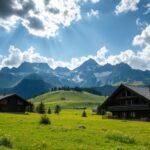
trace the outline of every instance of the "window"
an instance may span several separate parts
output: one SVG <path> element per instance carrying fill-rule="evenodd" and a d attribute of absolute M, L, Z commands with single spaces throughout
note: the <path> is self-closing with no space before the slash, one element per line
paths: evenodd
<path fill-rule="evenodd" d="M 132 100 L 128 100 L 128 104 L 130 105 L 134 104 L 133 100 L 131 99 Z"/>

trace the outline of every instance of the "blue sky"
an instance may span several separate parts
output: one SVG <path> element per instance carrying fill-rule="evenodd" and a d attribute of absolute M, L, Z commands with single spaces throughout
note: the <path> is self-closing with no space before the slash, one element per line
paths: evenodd
<path fill-rule="evenodd" d="M 61 0 L 62 5 L 58 6 L 58 0 L 39 0 L 38 2 L 35 0 L 27 0 L 22 2 L 15 0 L 14 1 L 10 0 L 6 5 L 4 0 L 1 1 L 1 7 L 5 8 L 0 10 L 0 53 L 1 67 L 7 66 L 10 67 L 17 66 L 24 61 L 29 61 L 33 62 L 37 61 L 46 62 L 52 67 L 62 66 L 66 66 L 72 69 L 76 67 L 89 58 L 93 58 L 100 64 L 109 63 L 114 64 L 122 62 L 128 63 L 130 65 L 134 68 L 143 70 L 150 69 L 150 60 L 149 56 L 150 46 L 149 28 L 150 18 L 150 5 L 149 0 L 69 0 Z M 138 35 L 144 39 L 143 43 L 133 42 Z M 34 55 L 29 60 L 23 52 L 27 54 L 30 48 L 30 55 Z M 141 33 L 145 31 L 149 33 L 143 37 Z M 34 7 L 37 9 L 38 13 L 34 11 Z M 142 59 L 145 60 L 141 65 Z M 42 5 L 45 1 L 46 5 Z M 120 56 L 122 59 L 118 60 Z M 49 14 L 47 11 L 49 9 Z M 47 15 L 48 19 L 46 20 Z"/>

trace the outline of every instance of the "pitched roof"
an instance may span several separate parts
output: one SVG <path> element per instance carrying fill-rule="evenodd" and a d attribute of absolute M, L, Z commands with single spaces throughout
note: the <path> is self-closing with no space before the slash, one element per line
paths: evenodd
<path fill-rule="evenodd" d="M 0 95 L 0 100 L 5 99 L 3 98 L 9 97 L 14 95 L 16 94 L 2 94 L 4 95 Z"/>
<path fill-rule="evenodd" d="M 146 99 L 150 100 L 150 88 L 148 87 L 132 86 L 130 85 L 123 85 L 126 87 L 140 95 L 146 98 Z"/>
<path fill-rule="evenodd" d="M 150 101 L 150 91 L 149 87 L 146 87 L 134 86 L 122 84 L 107 98 L 104 102 L 103 104 L 102 102 L 101 109 L 104 105 L 105 106 L 106 103 L 114 96 L 120 91 L 120 89 L 124 88 L 124 87 L 129 89 L 141 96 L 145 98 L 149 103 Z"/>
<path fill-rule="evenodd" d="M 0 95 L 0 101 L 4 99 L 12 96 L 16 96 L 26 103 L 31 104 L 30 102 L 25 100 L 25 99 L 21 97 L 16 94 L 4 94 L 6 95 L 2 94 L 4 95 Z"/>

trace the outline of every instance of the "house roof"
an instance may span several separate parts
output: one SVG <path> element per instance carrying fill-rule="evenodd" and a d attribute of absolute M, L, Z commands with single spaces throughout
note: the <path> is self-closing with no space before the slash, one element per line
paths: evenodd
<path fill-rule="evenodd" d="M 109 96 L 106 100 L 101 106 L 102 107 L 114 96 L 123 88 L 125 88 L 129 89 L 138 95 L 142 97 L 148 101 L 149 103 L 150 101 L 150 88 L 148 87 L 134 86 L 122 84 L 110 95 L 112 96 Z"/>
<path fill-rule="evenodd" d="M 128 85 L 123 85 L 125 86 L 131 90 L 144 97 L 148 100 L 150 100 L 150 88 L 148 87 L 132 86 Z"/>
<path fill-rule="evenodd" d="M 2 94 L 4 95 L 0 95 L 0 101 L 6 98 L 13 96 L 15 96 L 19 98 L 23 101 L 29 104 L 32 104 L 21 97 L 16 94 L 4 94 L 6 95 Z"/>
<path fill-rule="evenodd" d="M 0 100 L 2 100 L 7 97 L 9 97 L 14 95 L 16 94 L 2 94 L 4 95 L 0 95 Z"/>

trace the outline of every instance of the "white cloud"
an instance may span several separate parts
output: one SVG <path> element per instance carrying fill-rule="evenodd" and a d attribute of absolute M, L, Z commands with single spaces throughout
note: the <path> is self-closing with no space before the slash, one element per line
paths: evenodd
<path fill-rule="evenodd" d="M 100 0 L 83 0 L 83 2 L 90 2 L 95 4 L 100 2 Z"/>
<path fill-rule="evenodd" d="M 4 9 L 0 9 L 0 26 L 4 28 L 8 31 L 9 31 L 17 25 L 20 24 L 24 26 L 30 34 L 37 36 L 43 37 L 47 37 L 47 38 L 56 36 L 58 33 L 60 28 L 62 27 L 66 27 L 70 26 L 73 22 L 77 22 L 78 21 L 82 18 L 81 16 L 81 2 L 83 3 L 82 4 L 88 2 L 93 3 L 97 3 L 101 0 L 6 0 L 1 0 L 0 3 L 0 7 Z M 98 15 L 98 11 L 93 10 L 89 15 L 93 16 L 97 16 Z"/>
<path fill-rule="evenodd" d="M 18 67 L 21 63 L 25 61 L 32 62 L 44 62 L 49 64 L 52 68 L 56 68 L 57 66 L 66 67 L 73 69 L 79 66 L 84 62 L 90 58 L 91 58 L 97 61 L 100 65 L 105 65 L 103 64 L 109 63 L 113 65 L 123 62 L 128 64 L 132 67 L 136 69 L 146 70 L 150 70 L 150 46 L 147 46 L 141 50 L 135 52 L 131 50 L 127 50 L 120 52 L 120 54 L 106 56 L 108 50 L 105 46 L 98 50 L 96 55 L 93 55 L 85 56 L 77 58 L 73 58 L 68 62 L 53 60 L 55 59 L 43 56 L 42 57 L 39 53 L 38 54 L 34 48 L 32 48 L 32 47 L 25 51 L 21 51 L 20 49 L 13 47 L 15 46 L 10 46 L 9 51 L 9 55 L 4 57 L 1 57 L 1 67 Z"/>
<path fill-rule="evenodd" d="M 121 13 L 126 12 L 124 13 L 131 11 L 132 11 L 132 12 L 137 10 L 138 8 L 138 6 L 137 6 L 140 1 L 141 0 L 121 0 L 120 2 L 116 7 L 115 13 L 118 15 Z"/>
<path fill-rule="evenodd" d="M 55 68 L 59 66 L 63 67 L 67 67 L 71 69 L 73 69 L 79 66 L 84 62 L 90 58 L 91 58 L 97 61 L 100 65 L 105 65 L 103 64 L 109 63 L 113 65 L 123 62 L 129 64 L 132 68 L 144 70 L 150 70 L 150 25 L 148 25 L 141 33 L 141 34 L 135 36 L 133 40 L 133 45 L 137 45 L 142 46 L 141 50 L 137 50 L 139 51 L 135 52 L 132 50 L 126 50 L 122 51 L 118 54 L 114 55 L 105 55 L 108 53 L 108 49 L 104 46 L 97 51 L 96 55 L 90 55 L 77 58 L 73 58 L 68 62 L 62 61 L 58 61 L 48 57 L 42 56 L 32 47 L 25 51 L 23 51 L 13 46 L 10 46 L 9 50 L 9 54 L 8 56 L 4 56 L 0 55 L 0 67 L 18 67 L 21 63 L 25 61 L 32 62 L 43 62 L 47 63 L 53 68 Z"/>
<path fill-rule="evenodd" d="M 22 51 L 21 53 L 20 49 L 13 47 L 15 46 L 10 46 L 9 51 L 9 56 L 8 57 L 4 57 L 4 59 L 2 61 L 2 66 L 8 66 L 6 67 L 16 66 L 22 62 Z"/>
<path fill-rule="evenodd" d="M 96 10 L 91 9 L 87 14 L 88 17 L 99 17 L 99 12 L 100 11 Z"/>
<path fill-rule="evenodd" d="M 4 3 L 8 3 L 3 0 L 5 2 L 0 2 L 0 5 L 4 5 L 4 11 L 0 9 L 0 26 L 1 26 L 9 31 L 12 28 L 19 22 L 32 34 L 37 36 L 46 37 L 48 38 L 56 35 L 60 27 L 66 27 L 70 26 L 72 22 L 75 22 L 81 20 L 80 7 L 78 0 L 28 0 L 24 0 L 20 1 L 16 0 L 10 0 L 7 2 L 11 4 L 6 4 Z"/>
<path fill-rule="evenodd" d="M 11 16 L 7 19 L 0 18 L 0 26 L 4 28 L 5 29 L 7 30 L 5 31 L 9 31 L 13 28 L 14 28 L 19 19 L 19 17 L 15 16 Z"/>
<path fill-rule="evenodd" d="M 148 25 L 142 32 L 140 35 L 136 35 L 133 40 L 133 45 L 138 45 L 143 46 L 150 45 L 150 25 Z"/>
<path fill-rule="evenodd" d="M 100 0 L 91 0 L 92 3 L 96 3 L 100 2 Z"/>
<path fill-rule="evenodd" d="M 138 17 L 136 20 L 136 25 L 142 30 L 149 25 L 148 24 L 146 21 L 141 21 L 140 17 L 139 19 Z"/>
<path fill-rule="evenodd" d="M 146 15 L 150 13 L 150 3 L 147 3 L 146 6 L 143 6 L 147 9 L 146 10 L 144 13 L 144 15 Z"/>

